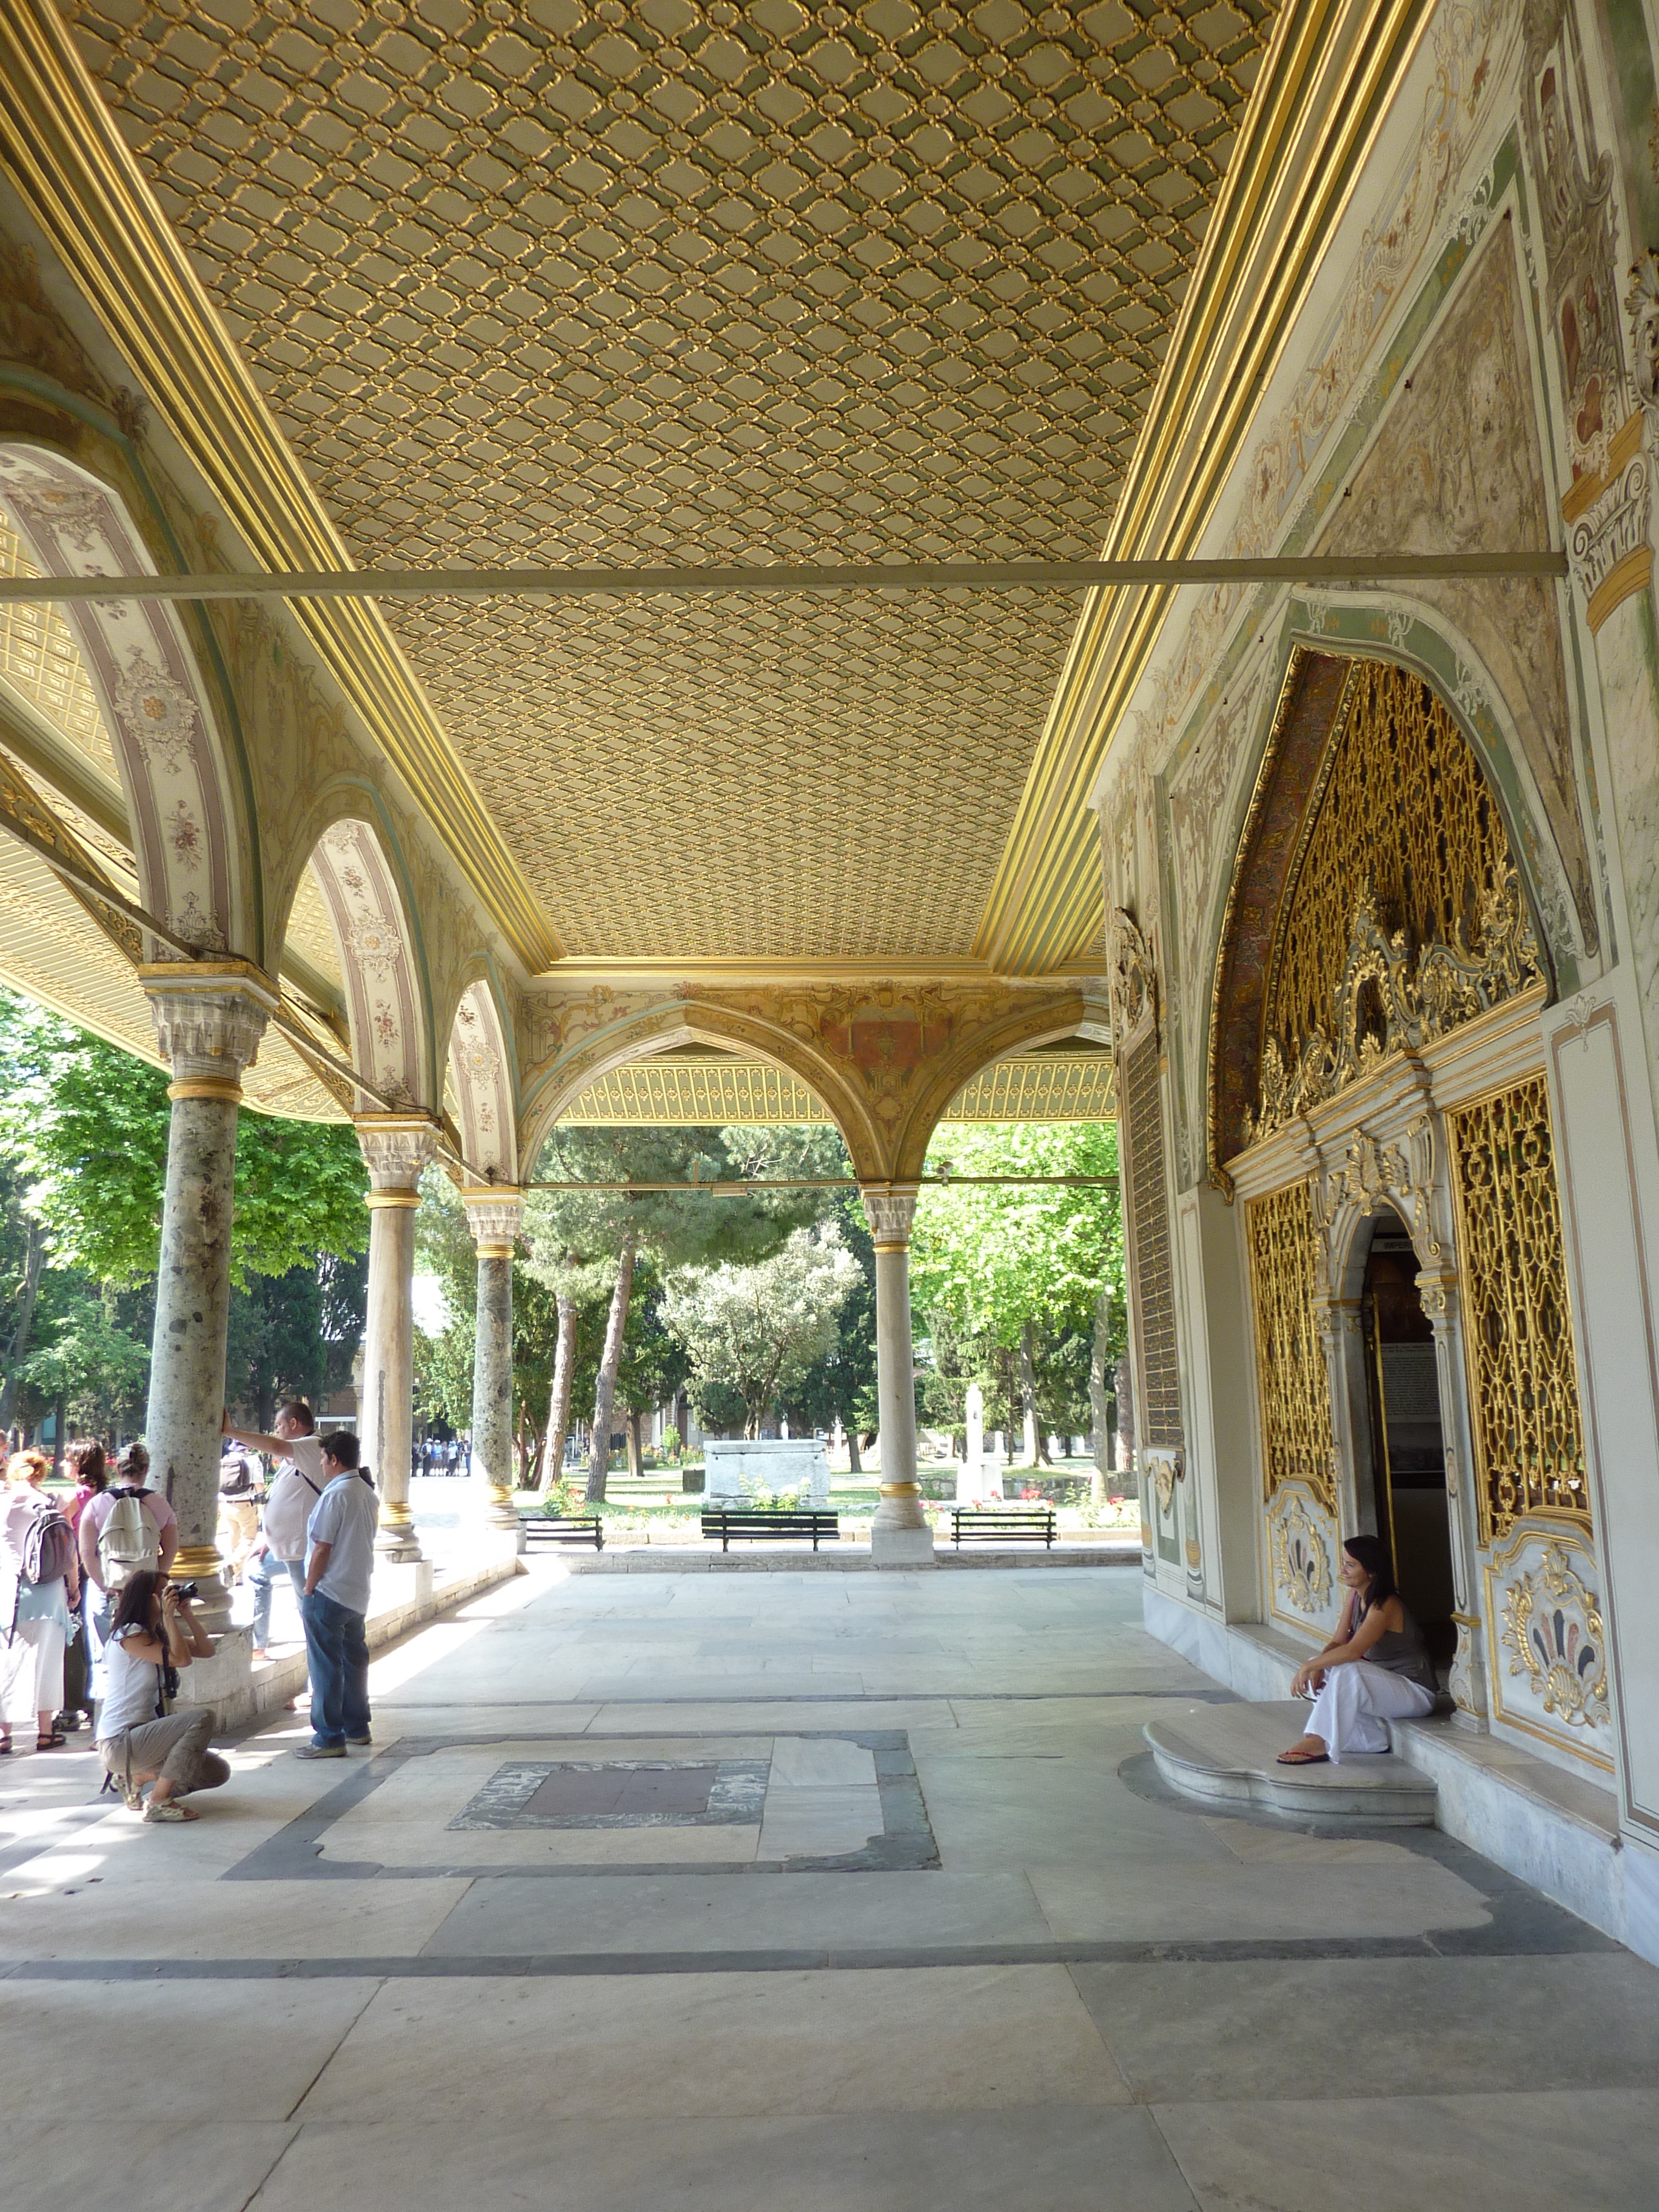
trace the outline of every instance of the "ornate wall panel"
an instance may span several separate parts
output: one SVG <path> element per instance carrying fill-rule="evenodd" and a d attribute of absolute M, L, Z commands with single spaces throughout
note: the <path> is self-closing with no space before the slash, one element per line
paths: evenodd
<path fill-rule="evenodd" d="M 1482 1541 L 1504 1538 L 1522 1517 L 1559 1518 L 1588 1531 L 1590 1517 L 1573 1334 L 1567 1294 L 1553 1141 L 1545 1079 L 1540 1074 L 1446 1115 L 1455 1200 L 1470 1410 Z"/>
<path fill-rule="evenodd" d="M 1217 963 L 1208 1073 L 1211 1172 L 1221 1181 L 1223 1161 L 1344 1089 L 1395 1053 L 1422 1046 L 1547 979 L 1527 900 L 1495 794 L 1449 711 L 1425 679 L 1392 662 L 1298 653 L 1290 667 L 1247 822 Z"/>
<path fill-rule="evenodd" d="M 1151 1030 L 1123 1060 L 1123 1117 L 1127 1125 L 1125 1153 L 1129 1184 L 1126 1224 L 1139 1352 L 1136 1433 L 1139 1446 L 1181 1448 L 1183 1442 L 1172 1253 L 1170 1242 L 1162 1114 L 1159 1052 L 1156 1030 Z"/>
<path fill-rule="evenodd" d="M 1281 1486 L 1273 1495 L 1267 1514 L 1271 1613 L 1296 1628 L 1327 1633 L 1334 1625 L 1340 1605 L 1341 1587 L 1337 1577 L 1338 1532 L 1334 1515 L 1300 1481 L 1292 1481 Z"/>
<path fill-rule="evenodd" d="M 1246 1210 L 1266 1499 L 1270 1503 L 1285 1483 L 1301 1483 L 1330 1517 L 1335 1514 L 1335 1480 L 1328 1372 L 1315 1313 L 1319 1239 L 1306 1182 L 1299 1182 L 1250 1202 Z"/>
<path fill-rule="evenodd" d="M 1548 1529 L 1523 1528 L 1491 1556 L 1485 1568 L 1494 1718 L 1569 1750 L 1608 1772 L 1613 1769 L 1606 1636 L 1595 1559 L 1578 1535 L 1558 1527 Z"/>
<path fill-rule="evenodd" d="M 1542 979 L 1539 951 L 1502 819 L 1484 775 L 1449 714 L 1425 680 L 1390 663 L 1355 660 L 1276 917 L 1265 991 L 1260 1100 L 1253 1131 L 1264 1134 L 1334 1094 L 1399 1048 L 1421 1046 Z"/>

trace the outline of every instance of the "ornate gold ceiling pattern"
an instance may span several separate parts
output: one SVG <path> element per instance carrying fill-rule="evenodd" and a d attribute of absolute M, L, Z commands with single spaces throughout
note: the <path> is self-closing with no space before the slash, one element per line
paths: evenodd
<path fill-rule="evenodd" d="M 825 1123 L 830 1117 L 807 1087 L 768 1063 L 672 1057 L 628 1064 L 586 1088 L 559 1117 L 562 1122 L 587 1126 L 663 1126 L 710 1127 Z M 1112 1119 L 1116 1112 L 1109 1058 L 1103 1054 L 1069 1056 L 1050 1053 L 1018 1056 L 996 1063 L 963 1088 L 941 1118 L 945 1121 L 1064 1121 Z"/>
<path fill-rule="evenodd" d="M 570 1 L 206 0 L 185 7 L 64 0 L 80 47 L 332 514 L 361 558 L 453 563 L 1089 555 L 1102 538 L 1269 22 L 1263 0 L 1133 13 L 1126 6 L 820 7 Z M 969 950 L 1077 612 L 1070 598 L 711 602 L 549 610 L 427 606 L 390 617 L 569 951 L 605 957 L 958 957 Z"/>
<path fill-rule="evenodd" d="M 10 602 L 0 607 L 0 674 L 112 782 L 119 781 L 112 749 L 94 691 L 70 628 L 57 608 Z M 40 574 L 0 506 L 0 577 L 32 576 Z"/>

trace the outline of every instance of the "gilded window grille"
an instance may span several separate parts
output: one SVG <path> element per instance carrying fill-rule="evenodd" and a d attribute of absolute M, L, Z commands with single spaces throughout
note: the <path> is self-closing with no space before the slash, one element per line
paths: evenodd
<path fill-rule="evenodd" d="M 1562 1519 L 1589 1532 L 1591 1521 L 1551 1120 L 1545 1079 L 1540 1075 L 1447 1115 L 1457 1214 L 1466 1351 L 1482 1541 L 1500 1540 L 1522 1516 Z"/>
<path fill-rule="evenodd" d="M 1158 1038 L 1154 1029 L 1125 1056 L 1122 1093 L 1129 1188 L 1126 1221 L 1139 1354 L 1137 1435 L 1140 1444 L 1179 1448 L 1183 1443 L 1172 1259 L 1169 1228 Z"/>
<path fill-rule="evenodd" d="M 1373 1060 L 1443 1032 L 1538 980 L 1542 972 L 1504 821 L 1480 765 L 1447 709 L 1423 679 L 1389 662 L 1354 661 L 1282 896 L 1269 956 L 1263 1012 L 1261 1099 L 1256 1126 L 1262 1133 L 1353 1079 Z"/>
<path fill-rule="evenodd" d="M 1317 1234 L 1306 1182 L 1295 1183 L 1248 1204 L 1247 1216 L 1266 1500 L 1291 1480 L 1304 1482 L 1333 1516 L 1336 1510 L 1334 1443 L 1328 1366 L 1315 1313 Z"/>

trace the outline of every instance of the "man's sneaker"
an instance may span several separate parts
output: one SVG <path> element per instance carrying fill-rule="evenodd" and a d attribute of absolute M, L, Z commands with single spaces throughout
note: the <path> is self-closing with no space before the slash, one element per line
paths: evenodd
<path fill-rule="evenodd" d="M 366 1730 L 362 1735 L 347 1735 L 346 1740 L 347 1745 L 353 1747 L 372 1747 L 373 1742 L 372 1734 Z"/>
<path fill-rule="evenodd" d="M 313 1742 L 295 1747 L 295 1756 L 302 1759 L 343 1759 L 346 1756 L 345 1745 L 321 1745 Z"/>

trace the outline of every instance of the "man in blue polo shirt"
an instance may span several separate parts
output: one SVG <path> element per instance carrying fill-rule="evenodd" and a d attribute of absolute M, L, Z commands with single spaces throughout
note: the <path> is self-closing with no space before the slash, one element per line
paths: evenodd
<path fill-rule="evenodd" d="M 348 1744 L 364 1747 L 371 1744 L 366 1626 L 378 1516 L 378 1499 L 368 1474 L 359 1468 L 359 1443 L 355 1433 L 337 1431 L 323 1440 L 324 1472 L 331 1478 L 308 1517 L 307 1569 L 301 1609 L 305 1632 L 311 1685 L 313 1741 L 296 1752 L 301 1759 L 344 1758 Z"/>

